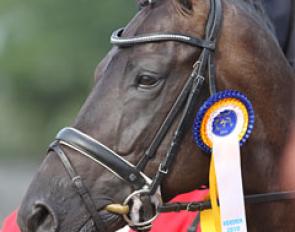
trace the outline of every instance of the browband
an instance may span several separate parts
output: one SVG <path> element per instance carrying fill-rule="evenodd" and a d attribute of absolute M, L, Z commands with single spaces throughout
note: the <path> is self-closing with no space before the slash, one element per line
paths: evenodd
<path fill-rule="evenodd" d="M 212 41 L 214 42 L 204 40 L 194 37 L 188 36 L 178 33 L 155 33 L 145 34 L 141 36 L 127 37 L 122 37 L 122 34 L 124 30 L 124 28 L 120 28 L 114 32 L 113 33 L 110 40 L 113 45 L 121 47 L 125 47 L 132 46 L 145 43 L 156 42 L 173 41 L 180 42 L 188 44 L 192 46 L 206 48 L 212 50 L 216 49 L 215 48 L 215 41 Z"/>

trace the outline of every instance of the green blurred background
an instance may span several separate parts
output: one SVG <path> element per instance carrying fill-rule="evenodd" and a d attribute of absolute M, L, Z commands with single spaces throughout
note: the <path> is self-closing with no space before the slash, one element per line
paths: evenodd
<path fill-rule="evenodd" d="M 46 154 L 47 147 L 59 129 L 70 124 L 74 119 L 92 86 L 95 67 L 110 48 L 109 38 L 113 30 L 125 25 L 135 13 L 137 8 L 134 0 L 17 0 L 0 0 L 0 137 L 0 225 L 5 215 L 18 206 L 23 195 L 37 167 Z"/>
<path fill-rule="evenodd" d="M 26 0 L 0 0 L 0 7 L 0 140 L 1 159 L 38 159 L 46 150 L 48 144 L 53 138 L 58 129 L 71 123 L 87 95 L 93 82 L 93 74 L 96 66 L 110 48 L 109 37 L 113 30 L 125 25 L 136 11 L 135 0 Z"/>

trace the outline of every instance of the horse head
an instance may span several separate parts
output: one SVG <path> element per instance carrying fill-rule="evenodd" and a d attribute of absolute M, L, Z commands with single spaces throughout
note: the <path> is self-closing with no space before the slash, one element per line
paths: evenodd
<path fill-rule="evenodd" d="M 177 194 L 187 192 L 208 184 L 208 176 L 210 157 L 195 145 L 191 130 L 193 118 L 203 101 L 216 91 L 214 77 L 216 72 L 216 86 L 218 90 L 231 89 L 238 90 L 246 94 L 253 104 L 257 122 L 250 140 L 242 149 L 242 170 L 246 193 L 260 193 L 279 190 L 277 159 L 285 144 L 286 134 L 292 114 L 290 98 L 293 88 L 292 71 L 284 57 L 262 11 L 257 2 L 253 5 L 247 1 L 215 0 L 160 0 L 158 1 L 137 1 L 142 8 L 125 28 L 114 33 L 111 40 L 114 46 L 97 67 L 95 74 L 95 84 L 71 128 L 67 128 L 59 132 L 46 157 L 30 185 L 19 212 L 18 221 L 23 232 L 34 231 L 114 231 L 125 225 L 121 212 L 129 223 L 148 221 L 154 216 L 155 207 L 162 201 L 166 202 Z M 257 221 L 257 212 L 261 212 L 274 205 L 270 204 L 255 210 L 252 206 L 247 209 L 251 231 L 261 231 Z M 268 216 L 260 214 L 260 220 L 269 220 Z M 107 210 L 108 205 L 116 208 Z M 282 212 L 281 205 L 277 211 Z M 142 223 L 143 228 L 149 224 Z"/>

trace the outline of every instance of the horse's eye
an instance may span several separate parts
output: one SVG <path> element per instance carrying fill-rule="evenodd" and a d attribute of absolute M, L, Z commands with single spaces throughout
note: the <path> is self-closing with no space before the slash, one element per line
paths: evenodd
<path fill-rule="evenodd" d="M 160 81 L 160 79 L 149 75 L 141 75 L 137 77 L 137 85 L 139 88 L 143 88 L 146 89 L 154 87 L 158 85 Z"/>

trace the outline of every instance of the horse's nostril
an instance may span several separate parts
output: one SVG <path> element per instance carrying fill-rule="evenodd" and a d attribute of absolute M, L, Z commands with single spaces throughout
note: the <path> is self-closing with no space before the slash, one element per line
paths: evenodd
<path fill-rule="evenodd" d="M 49 208 L 42 204 L 37 204 L 33 209 L 28 219 L 27 223 L 28 231 L 33 232 L 55 232 L 57 229 L 57 225 L 56 218 L 54 214 Z"/>

